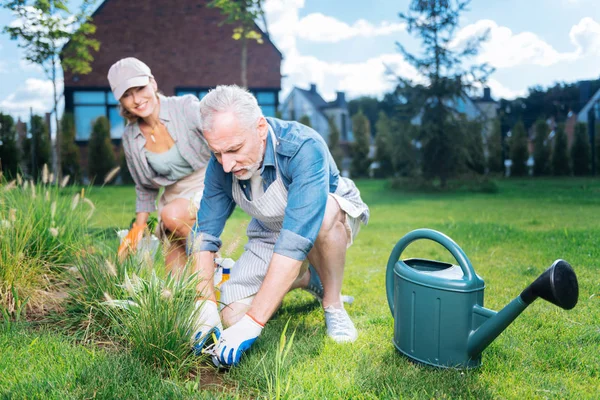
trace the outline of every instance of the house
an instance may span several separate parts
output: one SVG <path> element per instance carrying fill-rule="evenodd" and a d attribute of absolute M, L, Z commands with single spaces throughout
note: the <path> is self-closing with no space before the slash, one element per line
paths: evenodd
<path fill-rule="evenodd" d="M 201 98 L 209 89 L 221 84 L 241 84 L 241 42 L 232 38 L 233 26 L 222 23 L 224 19 L 219 9 L 206 7 L 209 0 L 154 0 L 150 2 L 132 2 L 128 0 L 105 0 L 91 16 L 97 29 L 94 36 L 101 44 L 99 52 L 95 53 L 91 73 L 80 75 L 67 71 L 64 76 L 65 111 L 74 113 L 76 132 L 75 139 L 81 150 L 81 163 L 87 170 L 87 145 L 90 137 L 92 122 L 101 115 L 107 117 L 111 124 L 111 137 L 117 152 L 126 123 L 119 113 L 118 101 L 113 96 L 106 77 L 111 64 L 122 58 L 135 56 L 149 65 L 162 93 L 168 96 L 175 95 L 193 94 Z M 265 115 L 274 116 L 278 106 L 278 96 L 281 86 L 281 68 L 282 54 L 264 34 L 264 44 L 248 41 L 247 58 L 247 79 L 249 90 L 254 93 Z"/>
<path fill-rule="evenodd" d="M 304 115 L 309 118 L 311 127 L 321 134 L 327 143 L 329 140 L 329 119 L 332 119 L 340 134 L 340 143 L 344 146 L 353 140 L 348 105 L 346 101 L 344 92 L 337 92 L 337 96 L 335 100 L 331 102 L 326 102 L 318 92 L 315 84 L 311 84 L 309 89 L 307 90 L 294 87 L 282 104 L 280 110 L 282 118 L 288 120 L 300 120 Z"/>

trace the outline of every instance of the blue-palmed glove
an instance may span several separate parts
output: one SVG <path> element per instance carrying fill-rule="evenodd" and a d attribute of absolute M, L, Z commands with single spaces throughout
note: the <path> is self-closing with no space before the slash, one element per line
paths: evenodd
<path fill-rule="evenodd" d="M 195 305 L 195 311 L 192 316 L 194 318 L 193 323 L 194 330 L 191 336 L 191 345 L 196 355 L 200 355 L 207 342 L 213 337 L 218 340 L 223 329 L 217 305 L 215 302 L 208 300 L 198 300 Z"/>
<path fill-rule="evenodd" d="M 223 331 L 215 350 L 215 359 L 223 366 L 234 366 L 239 363 L 242 355 L 255 341 L 261 333 L 263 326 L 257 322 L 247 314 L 235 324 Z"/>

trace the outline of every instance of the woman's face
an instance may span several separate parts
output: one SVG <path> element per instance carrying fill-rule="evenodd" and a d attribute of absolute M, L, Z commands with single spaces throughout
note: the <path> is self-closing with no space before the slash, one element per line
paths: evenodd
<path fill-rule="evenodd" d="M 155 80 L 151 79 L 149 84 L 145 86 L 129 88 L 123 95 L 120 100 L 121 105 L 129 112 L 134 115 L 141 118 L 145 118 L 153 114 L 158 108 L 159 102 L 157 94 L 157 86 Z"/>

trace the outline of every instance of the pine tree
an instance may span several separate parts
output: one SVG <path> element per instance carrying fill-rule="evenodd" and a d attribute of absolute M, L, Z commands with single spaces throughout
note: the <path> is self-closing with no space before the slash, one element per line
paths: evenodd
<path fill-rule="evenodd" d="M 552 154 L 552 170 L 554 175 L 559 176 L 569 175 L 570 173 L 569 160 L 567 146 L 567 138 L 565 133 L 563 124 L 559 124 L 555 131 L 554 146 Z"/>
<path fill-rule="evenodd" d="M 351 171 L 352 177 L 363 177 L 368 176 L 371 160 L 369 159 L 370 141 L 370 131 L 369 122 L 365 115 L 360 111 L 352 117 L 352 122 L 354 138 L 355 141 L 353 145 Z"/>
<path fill-rule="evenodd" d="M 61 120 L 61 130 L 62 134 L 61 149 L 61 157 L 62 171 L 63 175 L 69 175 L 71 178 L 71 182 L 80 182 L 80 153 L 79 148 L 75 142 L 75 127 L 73 114 L 66 112 Z"/>
<path fill-rule="evenodd" d="M 595 131 L 595 143 L 596 169 L 596 173 L 600 175 L 600 124 L 596 124 Z"/>
<path fill-rule="evenodd" d="M 9 115 L 0 113 L 0 171 L 7 177 L 15 177 L 19 169 L 20 155 L 20 150 L 18 146 L 16 131 L 13 118 Z"/>
<path fill-rule="evenodd" d="M 376 177 L 386 177 L 392 175 L 394 171 L 392 160 L 393 145 L 392 141 L 391 122 L 387 115 L 382 111 L 380 111 L 376 125 L 376 130 L 375 143 L 376 149 L 375 160 L 379 163 L 379 167 L 376 171 Z"/>
<path fill-rule="evenodd" d="M 541 176 L 549 174 L 550 148 L 547 138 L 548 136 L 548 125 L 543 119 L 539 119 L 535 124 L 534 156 L 534 176 Z"/>
<path fill-rule="evenodd" d="M 511 149 L 510 153 L 512 162 L 511 173 L 512 176 L 522 176 L 527 174 L 527 161 L 529 157 L 528 146 L 528 137 L 523 122 L 519 120 L 512 130 L 511 145 Z"/>
<path fill-rule="evenodd" d="M 41 116 L 34 115 L 31 119 L 30 133 L 31 137 L 27 138 L 24 142 L 24 158 L 29 174 L 34 181 L 37 181 L 40 172 L 44 164 L 50 166 L 51 158 L 51 148 L 49 130 L 44 120 Z M 33 153 L 35 156 L 31 157 Z"/>
<path fill-rule="evenodd" d="M 122 183 L 128 185 L 133 184 L 134 182 L 127 164 L 124 148 L 121 145 L 120 152 L 119 160 L 120 168 L 120 174 Z"/>
<path fill-rule="evenodd" d="M 496 118 L 493 122 L 492 131 L 489 136 L 487 142 L 488 151 L 488 155 L 487 164 L 490 172 L 498 173 L 502 173 L 504 170 L 504 161 L 502 157 L 502 136 L 500 119 Z"/>
<path fill-rule="evenodd" d="M 312 127 L 310 119 L 308 115 L 303 115 L 298 122 L 308 127 Z"/>
<path fill-rule="evenodd" d="M 328 118 L 329 132 L 329 142 L 328 144 L 329 150 L 340 172 L 342 168 L 342 163 L 344 155 L 339 143 L 340 138 L 340 134 L 338 129 L 332 117 Z"/>
<path fill-rule="evenodd" d="M 589 137 L 587 133 L 587 125 L 582 123 L 578 123 L 575 128 L 575 135 L 573 144 L 571 150 L 571 157 L 574 175 L 579 176 L 589 175 L 590 171 L 590 150 Z"/>
<path fill-rule="evenodd" d="M 481 123 L 476 121 L 468 121 L 463 116 L 461 123 L 465 136 L 466 145 L 465 148 L 466 152 L 465 156 L 466 166 L 469 170 L 478 174 L 484 174 L 486 165 L 484 151 L 482 132 L 483 127 Z"/>
<path fill-rule="evenodd" d="M 392 121 L 391 127 L 392 135 L 392 162 L 395 175 L 407 177 L 413 177 L 419 175 L 419 171 L 417 151 L 413 143 L 418 134 L 418 128 L 407 122 Z"/>
<path fill-rule="evenodd" d="M 94 121 L 91 135 L 88 147 L 88 171 L 90 180 L 97 184 L 103 184 L 104 177 L 116 166 L 116 162 L 110 137 L 110 126 L 107 117 L 99 117 Z"/>

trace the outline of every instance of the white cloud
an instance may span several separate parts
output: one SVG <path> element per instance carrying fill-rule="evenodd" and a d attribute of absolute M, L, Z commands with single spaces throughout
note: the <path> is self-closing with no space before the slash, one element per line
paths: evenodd
<path fill-rule="evenodd" d="M 42 67 L 38 64 L 32 63 L 22 58 L 19 61 L 19 69 L 22 71 L 26 72 L 30 72 L 39 74 L 44 73 L 44 71 Z"/>
<path fill-rule="evenodd" d="M 456 48 L 461 48 L 471 39 L 489 29 L 489 40 L 481 44 L 481 51 L 474 61 L 479 62 L 486 62 L 497 68 L 509 68 L 527 64 L 532 65 L 549 66 L 559 62 L 576 60 L 577 54 L 573 52 L 560 53 L 532 32 L 513 33 L 509 28 L 500 26 L 492 20 L 480 20 L 475 23 L 467 26 L 460 30 L 452 43 Z"/>
<path fill-rule="evenodd" d="M 508 88 L 495 79 L 491 78 L 487 80 L 486 84 L 491 90 L 492 97 L 495 99 L 501 99 L 499 98 L 508 99 L 514 99 L 518 97 L 524 97 L 527 93 L 527 89 L 517 90 L 513 90 Z"/>
<path fill-rule="evenodd" d="M 572 43 L 576 46 L 578 54 L 582 56 L 591 55 L 600 55 L 600 24 L 595 21 L 591 18 L 585 17 L 576 25 L 572 27 L 569 35 Z"/>
<path fill-rule="evenodd" d="M 34 113 L 42 114 L 51 111 L 53 107 L 53 102 L 52 98 L 53 94 L 52 83 L 48 80 L 42 80 L 34 78 L 30 78 L 25 80 L 24 84 L 13 93 L 0 102 L 0 109 L 16 117 L 28 118 L 30 107 L 32 108 Z M 57 89 L 58 93 L 62 92 L 63 83 L 59 80 Z"/>
<path fill-rule="evenodd" d="M 297 36 L 303 39 L 316 42 L 323 42 L 334 43 L 355 37 L 371 37 L 387 35 L 395 32 L 404 31 L 407 26 L 403 23 L 390 23 L 385 21 L 376 26 L 362 18 L 350 25 L 335 18 L 318 13 L 313 13 L 306 16 L 299 21 L 295 28 Z"/>

